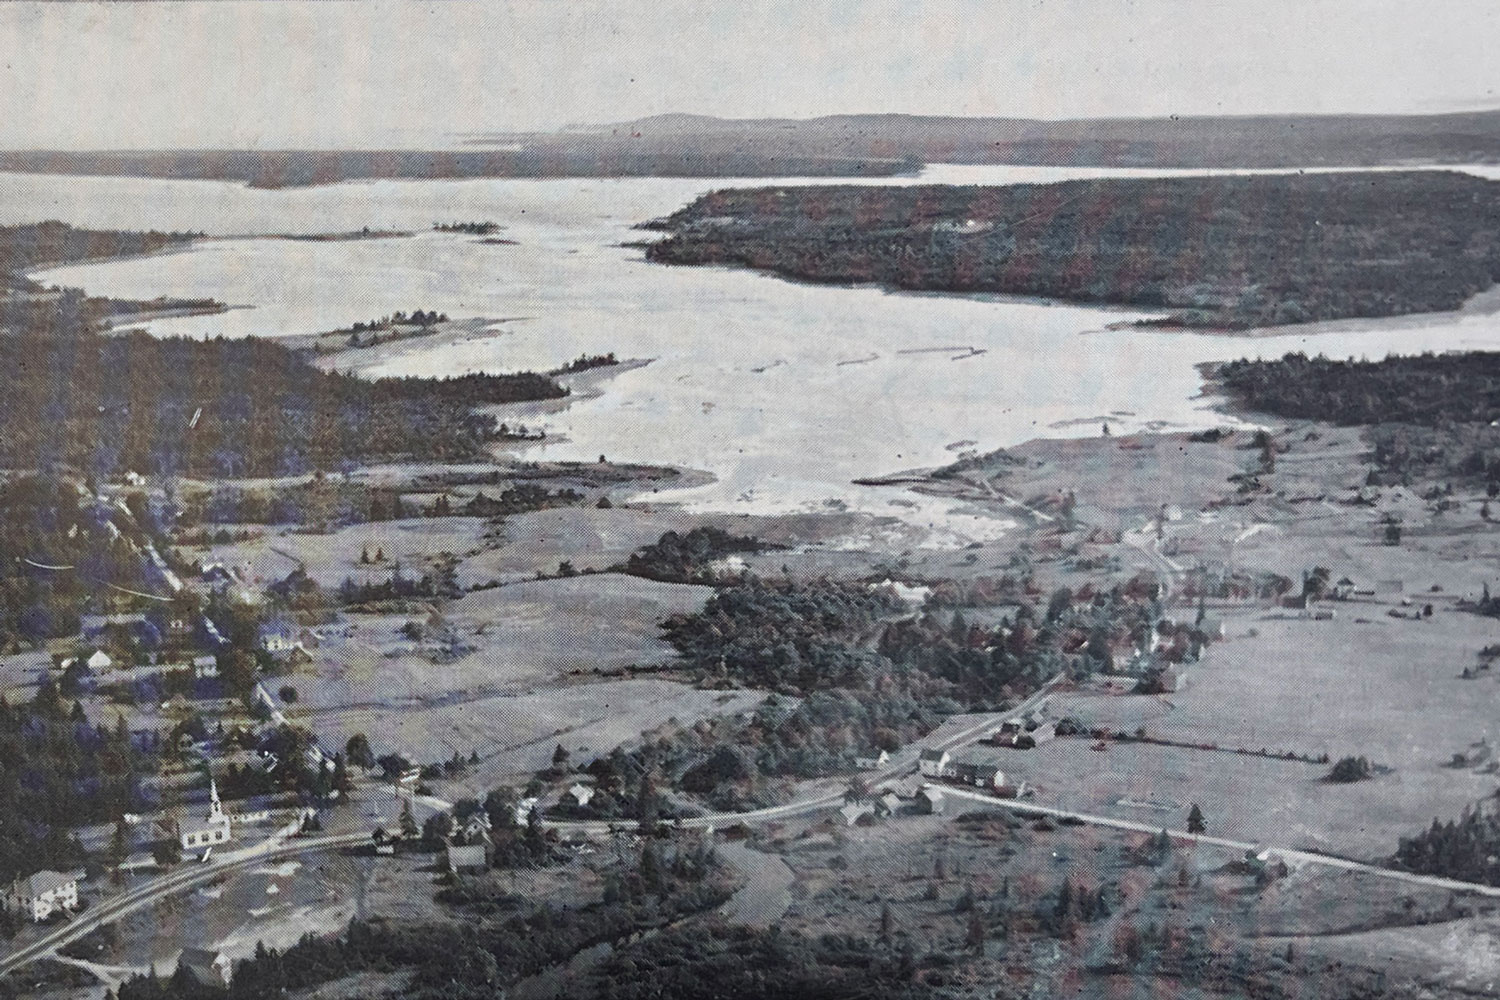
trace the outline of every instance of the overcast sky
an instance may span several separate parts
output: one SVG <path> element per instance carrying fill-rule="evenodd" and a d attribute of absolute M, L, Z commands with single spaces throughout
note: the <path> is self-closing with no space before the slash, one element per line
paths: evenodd
<path fill-rule="evenodd" d="M 359 145 L 445 145 L 473 132 L 556 128 L 570 123 L 615 121 L 672 111 L 734 116 L 793 116 L 882 111 L 1047 118 L 1267 112 L 1426 112 L 1500 106 L 1500 60 L 1492 51 L 1500 32 L 1500 5 L 1478 0 L 1000 0 L 968 3 L 955 0 L 743 0 L 725 3 L 660 0 L 399 3 L 326 0 L 0 4 L 0 147 L 16 148 L 305 147 Z"/>

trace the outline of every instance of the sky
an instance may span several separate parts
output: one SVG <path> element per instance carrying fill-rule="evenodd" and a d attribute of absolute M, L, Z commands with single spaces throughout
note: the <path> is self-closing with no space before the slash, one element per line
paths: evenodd
<path fill-rule="evenodd" d="M 1500 5 L 1480 0 L 882 0 L 687 0 L 386 2 L 382 0 L 154 0 L 147 2 L 0 3 L 0 148 L 114 149 L 454 146 L 467 135 L 618 121 L 671 111 L 742 117 L 888 112 L 1050 118 L 1290 112 L 1430 112 L 1500 107 L 1500 62 L 1489 49 L 1500 34 Z"/>

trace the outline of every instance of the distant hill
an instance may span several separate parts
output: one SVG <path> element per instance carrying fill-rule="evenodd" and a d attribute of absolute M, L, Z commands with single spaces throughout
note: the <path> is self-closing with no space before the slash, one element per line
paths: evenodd
<path fill-rule="evenodd" d="M 883 176 L 915 172 L 921 164 L 909 158 L 834 155 L 819 151 L 798 154 L 737 141 L 696 141 L 692 145 L 621 140 L 608 135 L 560 133 L 508 139 L 502 148 L 481 148 L 476 143 L 463 150 L 185 150 L 151 151 L 0 151 L 0 172 L 225 180 L 266 188 L 296 187 L 365 179 L 424 179 L 590 177 L 720 177 Z"/>
<path fill-rule="evenodd" d="M 1230 168 L 1500 163 L 1500 110 L 1423 116 L 1386 115 L 1211 117 L 1151 119 L 1043 120 L 878 114 L 842 115 L 808 119 L 725 119 L 679 112 L 608 125 L 574 124 L 556 132 L 492 134 L 469 137 L 458 150 L 346 150 L 0 151 L 0 171 L 241 181 L 256 187 L 302 186 L 358 179 L 445 179 L 487 177 L 851 177 L 911 174 L 927 163 L 1147 167 Z"/>
<path fill-rule="evenodd" d="M 808 119 L 724 119 L 688 114 L 668 114 L 598 128 L 594 132 L 632 140 L 643 146 L 721 145 L 735 140 L 765 151 L 850 157 L 909 157 L 925 162 L 976 164 L 1084 165 L 1184 167 L 1361 166 L 1421 163 L 1500 163 L 1500 110 L 1430 115 L 1286 115 L 1136 119 L 1084 119 L 1055 121 L 886 114 L 839 115 Z"/>

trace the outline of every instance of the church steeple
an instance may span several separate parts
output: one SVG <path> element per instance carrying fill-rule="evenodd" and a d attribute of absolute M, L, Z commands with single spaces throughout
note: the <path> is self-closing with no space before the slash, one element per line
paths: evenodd
<path fill-rule="evenodd" d="M 210 810 L 207 818 L 211 822 L 217 822 L 223 820 L 225 816 L 219 794 L 214 780 L 211 776 L 210 781 Z"/>

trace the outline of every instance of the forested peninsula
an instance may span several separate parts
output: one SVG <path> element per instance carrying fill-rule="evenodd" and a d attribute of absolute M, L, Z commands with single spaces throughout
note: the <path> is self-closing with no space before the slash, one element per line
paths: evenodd
<path fill-rule="evenodd" d="M 529 372 L 436 379 L 411 378 L 370 380 L 318 370 L 305 354 L 265 340 L 156 338 L 139 331 L 106 333 L 110 322 L 162 309 L 216 310 L 218 302 L 168 299 L 140 302 L 91 297 L 76 289 L 42 288 L 26 272 L 53 264 L 158 252 L 189 244 L 197 234 L 90 230 L 48 222 L 0 228 L 0 370 L 8 389 L 0 398 L 0 466 L 37 469 L 65 466 L 105 476 L 126 472 L 219 476 L 293 475 L 371 461 L 476 459 L 499 434 L 495 419 L 476 408 L 511 402 L 564 397 L 568 391 L 549 376 Z"/>
<path fill-rule="evenodd" d="M 816 186 L 721 190 L 704 195 L 678 212 L 644 226 L 667 234 L 646 248 L 647 259 L 660 263 L 739 265 L 811 282 L 877 284 L 901 290 L 1021 295 L 1162 311 L 1162 325 L 1228 329 L 1451 310 L 1500 279 L 1500 184 L 1453 171 L 1408 171 L 1092 180 L 1006 186 Z"/>

